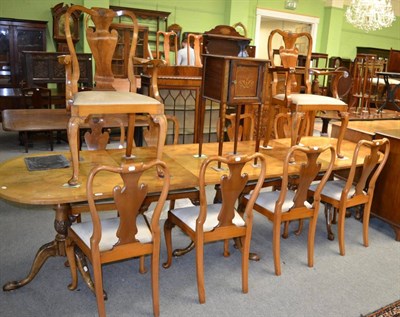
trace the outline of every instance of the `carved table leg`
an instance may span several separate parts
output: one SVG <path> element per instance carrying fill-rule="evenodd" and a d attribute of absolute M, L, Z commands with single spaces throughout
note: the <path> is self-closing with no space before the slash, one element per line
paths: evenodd
<path fill-rule="evenodd" d="M 57 233 L 54 241 L 44 244 L 38 251 L 33 262 L 31 269 L 27 277 L 19 281 L 11 281 L 7 283 L 3 286 L 3 291 L 8 291 L 17 289 L 27 284 L 32 281 L 39 271 L 45 262 L 49 257 L 58 256 L 65 256 L 65 240 L 67 229 L 69 225 L 68 214 L 70 209 L 70 205 L 57 205 L 55 208 L 55 217 L 54 226 Z"/>
<path fill-rule="evenodd" d="M 91 278 L 86 259 L 83 253 L 79 248 L 75 248 L 75 258 L 76 256 L 77 267 L 85 283 L 91 291 L 95 294 L 94 284 Z M 103 292 L 103 296 L 106 301 L 108 298 L 107 294 L 104 290 Z"/>
<path fill-rule="evenodd" d="M 189 245 L 186 247 L 182 249 L 175 249 L 172 254 L 176 257 L 185 255 L 186 254 L 194 249 L 195 245 L 193 241 L 191 241 Z"/>

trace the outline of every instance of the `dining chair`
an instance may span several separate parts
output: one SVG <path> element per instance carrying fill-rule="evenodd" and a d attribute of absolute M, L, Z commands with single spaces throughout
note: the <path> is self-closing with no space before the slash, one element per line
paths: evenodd
<path fill-rule="evenodd" d="M 377 103 L 379 91 L 378 82 L 376 72 L 383 71 L 384 65 L 384 60 L 380 60 L 374 55 L 357 55 L 354 61 L 351 65 L 351 72 L 353 83 L 350 96 L 349 107 L 349 111 L 361 114 L 370 114 L 370 107 L 371 103 Z"/>
<path fill-rule="evenodd" d="M 281 275 L 280 243 L 281 225 L 289 221 L 304 219 L 309 219 L 309 225 L 307 249 L 308 259 L 308 266 L 313 268 L 314 260 L 314 241 L 320 202 L 320 193 L 331 173 L 335 159 L 335 150 L 333 146 L 329 145 L 322 147 L 307 147 L 296 145 L 290 148 L 287 153 L 284 161 L 283 168 L 282 182 L 279 190 L 262 192 L 258 196 L 254 204 L 254 210 L 266 217 L 273 224 L 272 233 L 272 244 L 275 272 L 276 275 Z M 321 180 L 316 187 L 312 204 L 307 201 L 308 188 L 315 179 L 323 166 L 325 173 Z M 245 205 L 250 201 L 251 196 L 247 195 L 242 198 Z M 296 186 L 292 186 L 291 181 L 294 177 L 296 181 Z M 321 156 L 326 152 L 330 152 L 330 157 L 326 155 L 322 159 Z M 291 157 L 296 156 L 295 164 L 291 163 Z"/>
<path fill-rule="evenodd" d="M 101 165 L 93 168 L 88 177 L 86 189 L 90 210 L 91 220 L 79 223 L 73 223 L 68 229 L 68 236 L 66 242 L 66 251 L 71 272 L 72 282 L 69 286 L 69 290 L 75 290 L 78 284 L 77 267 L 74 248 L 78 247 L 92 264 L 93 271 L 95 292 L 99 316 L 106 316 L 105 304 L 103 294 L 103 284 L 102 265 L 136 257 L 140 257 L 140 272 L 144 274 L 144 256 L 151 255 L 151 279 L 154 316 L 159 316 L 159 287 L 158 283 L 159 275 L 160 231 L 159 221 L 160 215 L 167 196 L 170 182 L 170 175 L 165 163 L 156 159 L 148 163 L 125 164 L 119 167 L 105 166 Z M 103 194 L 96 191 L 96 176 L 103 173 L 120 174 L 122 184 L 109 184 L 112 190 L 115 203 L 119 216 L 104 218 L 100 218 L 96 203 L 96 199 L 100 198 Z M 156 184 L 162 188 L 156 205 L 150 219 L 141 213 L 140 208 L 148 192 L 153 191 Z M 145 177 L 147 172 L 156 167 L 163 170 L 163 178 L 154 182 Z"/>
<path fill-rule="evenodd" d="M 255 132 L 255 117 L 253 112 L 247 112 L 239 115 L 238 120 L 236 114 L 237 113 L 225 114 L 226 129 L 226 133 L 228 137 L 229 141 L 234 141 L 235 137 L 236 129 L 236 125 L 238 125 L 237 134 L 237 140 L 240 141 L 249 140 L 253 140 Z M 217 138 L 220 134 L 220 120 L 217 120 Z"/>
<path fill-rule="evenodd" d="M 136 93 L 136 79 L 134 75 L 134 63 L 150 63 L 151 61 L 135 58 L 138 35 L 138 23 L 135 15 L 129 10 L 114 11 L 106 8 L 88 8 L 78 5 L 73 5 L 66 10 L 65 18 L 67 22 L 74 12 L 79 11 L 84 15 L 85 37 L 91 50 L 95 66 L 95 73 L 94 77 L 95 87 L 90 91 L 78 91 L 78 82 L 80 74 L 77 55 L 71 35 L 70 24 L 65 22 L 65 33 L 69 51 L 69 55 L 63 55 L 59 57 L 59 62 L 65 65 L 66 73 L 66 109 L 72 114 L 68 124 L 68 138 L 71 154 L 73 173 L 68 183 L 73 186 L 79 184 L 79 153 L 78 149 L 79 131 L 79 126 L 91 116 L 100 116 L 106 114 L 128 114 L 128 129 L 125 155 L 128 160 L 132 157 L 133 137 L 135 122 L 135 114 L 140 113 L 147 113 L 151 115 L 154 121 L 158 122 L 160 126 L 156 157 L 161 160 L 166 131 L 166 120 L 164 114 L 164 105 L 156 99 Z M 115 82 L 113 72 L 114 54 L 118 41 L 118 33 L 112 23 L 117 17 L 122 21 L 129 21 L 129 26 L 132 30 L 131 44 L 129 50 L 127 81 L 130 92 L 116 91 Z"/>
<path fill-rule="evenodd" d="M 313 40 L 310 34 L 305 32 L 297 33 L 288 32 L 278 29 L 274 29 L 270 34 L 268 40 L 268 53 L 271 64 L 269 70 L 272 74 L 271 87 L 271 105 L 279 105 L 279 112 L 285 113 L 289 111 L 293 114 L 300 112 L 305 112 L 310 124 L 306 135 L 312 135 L 314 126 L 315 112 L 318 110 L 334 110 L 339 112 L 342 123 L 337 142 L 337 147 L 336 152 L 338 157 L 343 157 L 340 150 L 348 120 L 347 104 L 339 99 L 337 91 L 337 83 L 342 76 L 346 76 L 349 74 L 339 71 L 327 71 L 314 69 L 310 67 Z M 332 97 L 313 94 L 312 85 L 310 81 L 310 75 L 321 76 L 327 76 L 332 75 L 331 85 Z M 304 66 L 298 66 L 299 48 L 302 49 L 301 53 L 305 55 Z M 283 41 L 284 45 L 279 48 L 279 56 L 273 53 L 278 51 L 272 47 L 278 41 Z M 292 133 L 291 140 L 291 146 L 298 144 L 298 134 Z M 294 115 L 292 122 L 294 132 L 297 125 L 297 119 Z M 263 144 L 264 148 L 268 146 L 266 137 Z"/>
<path fill-rule="evenodd" d="M 365 140 L 360 140 L 355 148 L 350 169 L 347 178 L 339 177 L 335 177 L 335 179 L 328 181 L 320 194 L 321 200 L 325 205 L 325 213 L 328 236 L 330 240 L 334 240 L 331 224 L 336 222 L 336 214 L 338 214 L 338 232 L 339 250 L 341 255 L 345 255 L 345 218 L 347 208 L 364 206 L 363 215 L 363 242 L 365 247 L 369 246 L 368 235 L 370 212 L 374 191 L 376 181 L 386 162 L 390 151 L 390 144 L 388 139 L 384 138 L 382 139 L 369 141 Z M 368 155 L 361 157 L 360 152 L 360 147 L 367 147 L 369 151 Z M 312 185 L 309 190 L 311 195 L 317 191 L 316 186 Z M 356 167 L 362 162 L 361 171 Z M 384 153 L 379 151 L 383 149 Z"/>
<path fill-rule="evenodd" d="M 84 137 L 85 143 L 88 150 L 105 150 L 110 140 L 110 135 L 111 129 L 104 127 L 111 126 L 119 126 L 119 148 L 124 148 L 125 140 L 125 124 L 128 119 L 121 116 L 106 115 L 101 117 L 91 117 L 89 120 L 89 124 L 90 130 L 85 132 Z"/>
<path fill-rule="evenodd" d="M 242 264 L 242 293 L 248 293 L 248 267 L 249 253 L 252 230 L 253 215 L 252 211 L 254 202 L 261 188 L 266 170 L 265 156 L 257 152 L 249 156 L 230 155 L 225 157 L 219 156 L 210 156 L 203 161 L 199 174 L 200 206 L 194 206 L 169 210 L 167 219 L 164 225 L 164 232 L 167 251 L 167 261 L 163 264 L 163 268 L 169 268 L 172 263 L 172 238 L 171 233 L 172 229 L 176 224 L 194 242 L 196 253 L 196 271 L 199 303 L 205 303 L 204 262 L 204 244 L 215 241 L 224 241 L 224 257 L 229 256 L 228 240 L 234 238 L 241 240 Z M 207 204 L 206 190 L 207 178 L 208 173 L 221 173 L 220 181 L 221 185 L 222 203 Z M 258 180 L 257 184 L 251 194 L 243 214 L 241 215 L 234 209 L 237 199 L 247 182 L 249 177 L 245 170 L 249 168 Z M 219 163 L 228 170 L 221 172 L 217 172 L 210 165 Z M 257 158 L 260 163 L 260 168 L 251 167 L 251 161 Z"/>
<path fill-rule="evenodd" d="M 93 117 L 89 122 L 91 126 L 91 132 L 87 131 L 84 136 L 88 150 L 105 150 L 109 141 L 109 131 L 104 131 L 104 126 L 108 124 L 120 125 L 119 148 L 123 148 L 125 140 L 124 132 L 125 130 L 125 118 L 114 115 L 107 115 L 102 118 L 97 119 L 95 123 Z M 150 115 L 137 115 L 136 120 L 141 121 L 144 125 L 143 138 L 147 146 L 152 147 L 157 146 L 158 135 L 159 131 L 159 125 L 153 122 Z M 180 190 L 173 190 L 169 192 L 167 200 L 170 200 L 170 209 L 174 208 L 177 199 L 188 199 L 194 204 L 199 204 L 199 192 L 197 188 L 191 187 Z M 89 212 L 89 205 L 85 202 L 80 202 L 71 204 L 70 217 L 70 221 L 82 222 L 82 213 Z M 173 123 L 173 144 L 178 144 L 179 136 L 179 123 L 177 117 L 170 115 L 166 115 L 167 121 Z M 98 206 L 98 210 L 112 212 L 116 213 L 115 202 L 111 199 L 104 199 Z M 150 205 L 158 200 L 159 193 L 151 193 L 146 198 L 141 207 L 142 212 L 147 211 Z"/>
<path fill-rule="evenodd" d="M 159 131 L 158 133 L 159 126 L 156 122 L 155 124 L 149 115 L 139 117 L 147 124 L 143 128 L 143 138 L 147 146 L 156 146 L 158 138 Z M 177 117 L 172 115 L 165 115 L 167 120 L 167 125 L 171 124 L 173 133 L 172 136 L 172 144 L 178 144 L 179 138 L 180 129 L 179 122 Z"/>
<path fill-rule="evenodd" d="M 203 51 L 203 36 L 200 34 L 196 34 L 190 33 L 187 35 L 187 39 L 188 45 L 187 44 L 188 54 L 187 52 L 188 60 L 188 65 L 190 65 L 190 59 L 191 55 L 189 49 L 189 44 L 194 50 L 194 54 L 195 58 L 194 65 L 196 67 L 202 67 L 202 60 L 201 55 Z"/>
<path fill-rule="evenodd" d="M 178 38 L 177 35 L 174 31 L 164 32 L 166 31 L 157 31 L 156 36 L 156 54 L 157 58 L 161 58 L 166 61 L 166 65 L 169 66 L 173 65 L 177 65 Z M 171 45 L 174 53 L 174 63 L 171 62 L 170 54 L 171 50 Z M 171 42 L 175 44 L 172 47 Z M 162 49 L 161 51 L 160 47 L 162 43 Z"/>

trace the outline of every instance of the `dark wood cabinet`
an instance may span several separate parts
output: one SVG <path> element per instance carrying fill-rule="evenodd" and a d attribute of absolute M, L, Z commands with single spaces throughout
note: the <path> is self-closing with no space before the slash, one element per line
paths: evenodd
<path fill-rule="evenodd" d="M 390 142 L 390 153 L 387 161 L 376 183 L 371 210 L 371 214 L 390 224 L 395 232 L 395 239 L 400 242 L 400 208 L 399 210 L 400 202 L 400 184 L 398 180 L 400 173 L 400 129 L 394 129 L 390 130 L 377 131 L 374 139 L 388 138 Z"/>
<path fill-rule="evenodd" d="M 58 62 L 58 56 L 64 54 L 63 52 L 46 52 L 24 51 L 24 81 L 26 81 L 28 87 L 39 85 L 47 86 L 48 83 L 65 84 L 65 66 Z M 77 53 L 78 58 L 80 73 L 79 83 L 85 87 L 93 87 L 92 62 L 92 55 L 87 53 Z"/>
<path fill-rule="evenodd" d="M 156 50 L 156 34 L 159 30 L 163 31 L 167 30 L 169 12 L 142 9 L 125 7 L 117 6 L 110 6 L 110 9 L 113 9 L 114 11 L 123 10 L 128 10 L 133 12 L 136 16 L 138 20 L 139 26 L 147 28 L 147 38 L 150 50 L 155 54 Z M 147 45 L 143 47 L 146 51 Z M 147 54 L 151 54 L 148 51 Z M 136 54 L 140 57 L 141 55 Z M 141 37 L 139 33 L 139 38 Z"/>
<path fill-rule="evenodd" d="M 239 118 L 241 111 L 241 107 L 245 105 L 258 105 L 258 109 L 256 129 L 256 147 L 255 151 L 258 151 L 259 145 L 258 131 L 260 126 L 261 108 L 266 102 L 264 84 L 267 80 L 267 67 L 270 61 L 260 59 L 218 55 L 203 54 L 202 100 L 202 104 L 200 108 L 198 132 L 199 138 L 199 155 L 201 155 L 202 149 L 205 111 L 206 99 L 220 103 L 220 111 L 219 118 L 221 127 L 225 127 L 225 117 L 227 106 L 234 106 L 236 111 L 236 118 Z M 220 129 L 218 154 L 221 156 L 224 137 L 223 133 L 223 129 Z M 234 142 L 234 153 L 236 153 L 237 143 L 237 132 L 236 130 Z M 238 121 L 235 128 L 238 129 Z"/>
<path fill-rule="evenodd" d="M 47 21 L 18 20 L 16 19 L 0 19 L 0 87 L 20 87 L 24 86 L 24 71 L 23 73 L 24 58 L 23 51 L 46 51 L 46 39 Z"/>
<path fill-rule="evenodd" d="M 132 36 L 132 27 L 128 25 L 122 24 L 113 24 L 113 27 L 117 30 L 118 34 L 118 41 L 117 46 L 115 52 L 113 56 L 112 65 L 112 70 L 115 77 L 120 78 L 127 78 L 127 72 L 129 52 L 131 46 Z M 148 28 L 144 26 L 139 26 L 138 39 L 136 50 L 136 56 L 147 59 L 150 55 L 148 49 Z M 140 68 L 134 74 L 140 74 Z"/>

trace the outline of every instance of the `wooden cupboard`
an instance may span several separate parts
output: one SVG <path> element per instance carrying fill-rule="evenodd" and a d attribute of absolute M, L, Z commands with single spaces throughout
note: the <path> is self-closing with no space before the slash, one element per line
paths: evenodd
<path fill-rule="evenodd" d="M 0 87 L 5 88 L 15 88 L 24 86 L 24 71 L 23 73 L 24 58 L 23 51 L 46 51 L 46 39 L 47 21 L 20 20 L 16 19 L 0 19 Z"/>

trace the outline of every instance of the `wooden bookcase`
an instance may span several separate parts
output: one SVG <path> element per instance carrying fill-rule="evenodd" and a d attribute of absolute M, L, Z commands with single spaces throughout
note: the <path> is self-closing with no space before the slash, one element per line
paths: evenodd
<path fill-rule="evenodd" d="M 0 87 L 7 88 L 14 88 L 21 87 L 25 84 L 23 80 L 24 75 L 23 71 L 24 59 L 23 51 L 46 51 L 46 39 L 47 21 L 17 20 L 19 19 L 0 19 Z"/>

